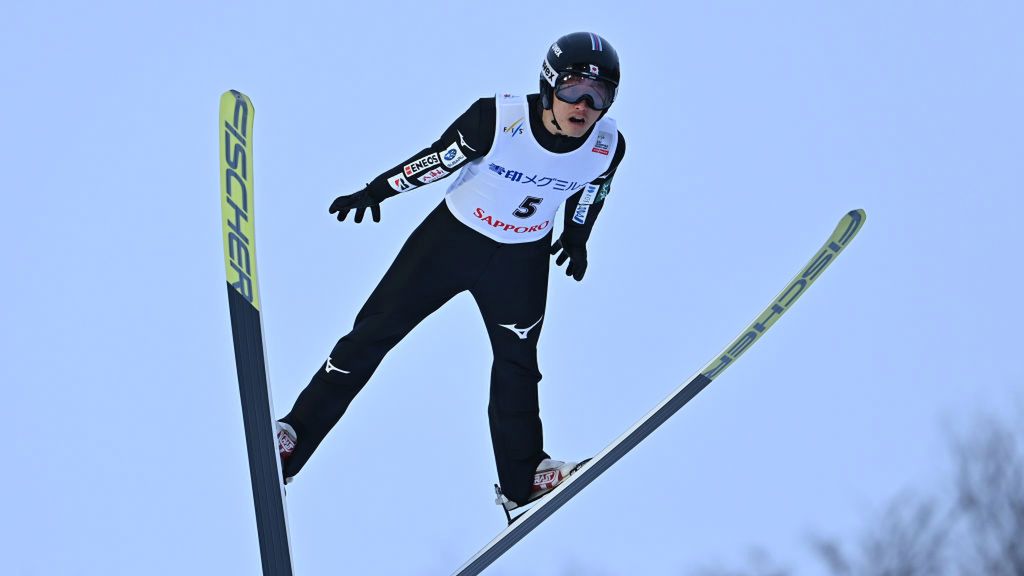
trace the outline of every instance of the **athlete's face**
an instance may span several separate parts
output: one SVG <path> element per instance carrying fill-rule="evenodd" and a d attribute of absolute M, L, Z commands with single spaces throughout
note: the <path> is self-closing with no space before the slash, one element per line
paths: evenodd
<path fill-rule="evenodd" d="M 556 95 L 553 99 L 551 111 L 561 130 L 549 121 L 545 122 L 545 126 L 552 134 L 559 134 L 571 137 L 580 137 L 586 133 L 600 117 L 601 112 L 590 107 L 585 99 L 573 104 L 562 101 Z"/>

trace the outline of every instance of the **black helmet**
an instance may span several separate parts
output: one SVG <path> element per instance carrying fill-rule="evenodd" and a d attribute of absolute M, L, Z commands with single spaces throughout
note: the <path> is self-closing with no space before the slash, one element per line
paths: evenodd
<path fill-rule="evenodd" d="M 590 78 L 602 80 L 610 84 L 612 91 L 610 105 L 616 95 L 620 77 L 619 59 L 615 50 L 607 41 L 597 34 L 586 32 L 577 32 L 563 36 L 551 45 L 542 64 L 540 79 L 540 91 L 543 109 L 548 109 L 552 107 L 554 91 L 561 77 L 571 72 Z"/>

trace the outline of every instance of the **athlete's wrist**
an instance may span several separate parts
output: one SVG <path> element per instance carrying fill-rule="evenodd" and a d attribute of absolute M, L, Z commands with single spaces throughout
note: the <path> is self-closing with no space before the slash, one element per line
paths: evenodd
<path fill-rule="evenodd" d="M 589 239 L 591 228 L 590 226 L 567 223 L 564 227 L 560 238 L 565 245 L 580 246 L 584 246 Z"/>
<path fill-rule="evenodd" d="M 366 185 L 366 189 L 368 197 L 378 203 L 398 194 L 387 182 L 380 178 L 378 178 Z"/>

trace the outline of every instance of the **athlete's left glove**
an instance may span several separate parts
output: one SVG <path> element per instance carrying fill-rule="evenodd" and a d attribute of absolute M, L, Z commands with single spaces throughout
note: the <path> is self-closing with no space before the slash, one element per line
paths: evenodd
<path fill-rule="evenodd" d="M 380 209 L 379 205 L 381 200 L 370 195 L 369 188 L 364 188 L 353 194 L 338 197 L 331 204 L 329 210 L 331 214 L 337 213 L 337 221 L 345 221 L 349 211 L 355 209 L 355 223 L 362 223 L 366 208 L 370 208 L 374 222 L 380 222 Z"/>
<path fill-rule="evenodd" d="M 577 230 L 567 227 L 562 233 L 559 239 L 551 246 L 551 255 L 561 252 L 555 260 L 556 265 L 560 266 L 569 258 L 569 263 L 566 268 L 566 275 L 571 276 L 577 281 L 581 281 L 587 269 L 587 255 L 586 242 L 588 234 L 586 230 Z"/>

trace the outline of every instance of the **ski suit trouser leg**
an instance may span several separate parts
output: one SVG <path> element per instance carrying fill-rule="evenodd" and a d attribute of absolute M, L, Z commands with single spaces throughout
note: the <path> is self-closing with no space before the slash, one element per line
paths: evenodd
<path fill-rule="evenodd" d="M 489 257 L 489 251 L 478 240 L 481 236 L 458 222 L 441 203 L 411 234 L 394 261 L 357 315 L 352 330 L 338 341 L 327 360 L 312 377 L 308 385 L 299 395 L 291 411 L 281 420 L 295 427 L 298 439 L 295 451 L 285 464 L 285 477 L 293 476 L 299 472 L 372 375 L 386 354 L 420 322 L 459 292 L 467 289 L 465 263 Z"/>
<path fill-rule="evenodd" d="M 442 202 L 411 235 L 385 275 L 358 314 L 352 331 L 338 341 L 331 354 L 299 396 L 290 412 L 281 420 L 295 427 L 298 438 L 296 449 L 285 465 L 285 477 L 297 474 L 377 368 L 385 355 L 416 325 L 459 292 L 470 290 L 480 307 L 494 351 L 489 412 L 496 463 L 502 488 L 513 500 L 526 501 L 537 464 L 544 459 L 537 393 L 540 376 L 536 361 L 536 347 L 546 294 L 550 237 L 526 244 L 501 244 L 482 235 L 459 222 Z"/>
<path fill-rule="evenodd" d="M 519 503 L 526 503 L 537 466 L 547 455 L 543 450 L 542 422 L 539 413 L 538 384 L 542 377 L 537 364 L 537 347 L 545 313 L 550 254 L 550 236 L 542 240 L 525 244 L 506 244 L 499 247 L 487 270 L 471 290 L 480 310 L 487 329 L 494 357 L 492 364 L 488 413 L 493 450 L 502 491 L 508 498 Z"/>

